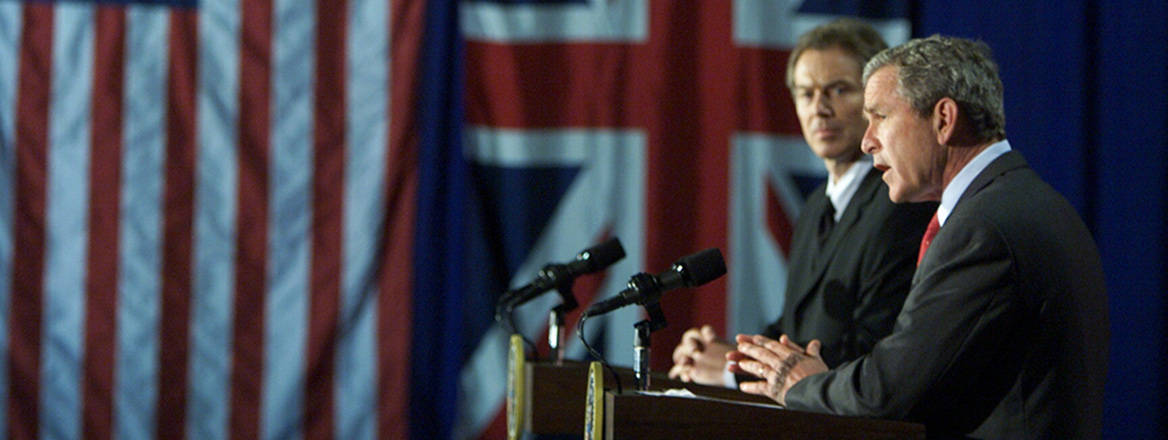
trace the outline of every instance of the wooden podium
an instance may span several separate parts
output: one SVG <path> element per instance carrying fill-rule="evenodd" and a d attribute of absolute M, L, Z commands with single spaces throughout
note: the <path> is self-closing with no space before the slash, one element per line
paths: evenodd
<path fill-rule="evenodd" d="M 615 368 L 625 391 L 617 395 L 612 375 L 597 363 L 567 362 L 558 365 L 551 362 L 528 362 L 516 351 L 518 359 L 512 358 L 513 372 L 509 372 L 508 409 L 508 437 L 515 440 L 526 435 L 595 439 L 670 439 L 683 438 L 792 439 L 815 438 L 848 439 L 925 439 L 924 425 L 901 422 L 800 412 L 780 408 L 769 398 L 743 393 L 734 389 L 707 386 L 673 380 L 661 373 L 653 373 L 650 392 L 671 389 L 685 389 L 697 397 L 679 397 L 636 393 L 632 369 Z"/>
<path fill-rule="evenodd" d="M 616 394 L 614 376 L 597 362 L 531 362 L 526 359 L 519 336 L 512 336 L 509 356 L 507 399 L 508 439 L 518 439 L 526 435 L 596 439 L 673 439 L 680 438 L 793 439 L 814 438 L 847 439 L 925 439 L 925 427 L 919 424 L 853 417 L 846 417 L 787 410 L 777 406 L 773 400 L 734 389 L 708 386 L 672 380 L 662 373 L 652 373 L 648 393 L 637 393 L 632 369 L 615 367 L 624 391 Z M 678 397 L 662 395 L 661 391 L 684 389 L 693 397 Z"/>
<path fill-rule="evenodd" d="M 588 387 L 589 367 L 587 363 L 565 361 L 562 365 L 546 362 L 525 362 L 523 368 L 521 391 L 513 394 L 509 393 L 508 399 L 518 399 L 508 411 L 509 425 L 515 427 L 515 439 L 523 433 L 543 435 L 582 435 L 584 430 L 586 397 Z M 652 390 L 685 388 L 697 395 L 727 400 L 760 403 L 775 403 L 764 397 L 744 393 L 734 389 L 707 386 L 673 380 L 661 373 L 653 373 L 650 382 Z M 635 389 L 632 369 L 616 367 L 625 391 Z M 615 389 L 611 374 L 606 372 L 605 384 Z"/>
<path fill-rule="evenodd" d="M 643 439 L 647 440 L 689 438 L 782 439 L 926 439 L 924 425 L 902 422 L 809 413 L 783 409 L 775 405 L 753 405 L 748 403 L 685 397 L 677 397 L 631 393 L 617 394 L 606 390 L 603 397 L 602 420 L 586 430 L 585 439 Z"/>
<path fill-rule="evenodd" d="M 630 391 L 619 393 L 604 389 L 600 363 L 593 363 L 590 368 L 586 404 L 584 440 L 631 439 L 720 438 L 751 439 L 925 439 L 924 425 L 901 422 L 851 417 L 844 417 L 787 410 L 771 403 L 759 403 L 697 395 L 676 396 L 652 391 L 646 392 Z"/>

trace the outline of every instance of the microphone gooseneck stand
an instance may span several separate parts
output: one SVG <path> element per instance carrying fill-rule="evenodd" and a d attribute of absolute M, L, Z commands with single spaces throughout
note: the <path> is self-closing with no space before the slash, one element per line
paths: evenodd
<path fill-rule="evenodd" d="M 635 331 L 634 338 L 634 376 L 637 388 L 641 391 L 648 391 L 650 387 L 651 334 L 666 327 L 667 323 L 659 302 L 654 301 L 645 304 L 644 307 L 649 317 L 634 324 Z"/>
<path fill-rule="evenodd" d="M 535 359 L 538 355 L 535 344 L 522 333 L 517 331 L 514 321 L 514 309 L 553 289 L 561 295 L 562 303 L 551 310 L 549 317 L 548 341 L 551 352 L 548 356 L 558 364 L 563 362 L 564 318 L 565 314 L 580 306 L 572 292 L 574 281 L 579 276 L 603 270 L 626 256 L 619 239 L 613 237 L 601 243 L 581 251 L 574 260 L 564 263 L 550 263 L 541 268 L 534 280 L 525 285 L 507 291 L 498 299 L 495 309 L 495 320 L 512 334 L 518 334 Z"/>
<path fill-rule="evenodd" d="M 558 364 L 562 364 L 564 353 L 562 342 L 564 338 L 564 315 L 578 308 L 579 304 L 572 291 L 575 277 L 566 277 L 558 279 L 554 288 L 560 296 L 562 302 L 549 311 L 549 323 L 547 339 L 550 347 L 549 358 Z M 505 326 L 510 333 L 520 335 L 523 339 L 525 344 L 530 350 L 534 359 L 538 359 L 538 353 L 533 342 L 515 328 L 513 312 L 516 304 L 505 299 L 496 306 L 496 320 Z"/>
<path fill-rule="evenodd" d="M 572 292 L 572 282 L 568 282 L 563 286 L 558 286 L 556 290 L 560 294 L 562 303 L 552 308 L 549 313 L 549 322 L 547 338 L 549 345 L 549 358 L 559 365 L 563 364 L 564 353 L 563 342 L 566 330 L 564 326 L 564 315 L 579 307 L 578 302 Z"/>

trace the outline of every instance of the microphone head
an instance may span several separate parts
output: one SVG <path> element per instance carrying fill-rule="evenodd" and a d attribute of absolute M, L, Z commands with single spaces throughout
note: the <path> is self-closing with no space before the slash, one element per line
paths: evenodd
<path fill-rule="evenodd" d="M 715 248 L 711 248 L 683 257 L 675 263 L 674 268 L 682 273 L 687 287 L 694 287 L 702 285 L 720 277 L 726 273 L 726 269 L 723 257 L 719 249 Z"/>
<path fill-rule="evenodd" d="M 581 251 L 576 260 L 583 263 L 583 267 L 580 273 L 589 273 L 599 271 L 620 260 L 626 256 L 625 251 L 618 238 L 614 237 L 606 241 Z"/>

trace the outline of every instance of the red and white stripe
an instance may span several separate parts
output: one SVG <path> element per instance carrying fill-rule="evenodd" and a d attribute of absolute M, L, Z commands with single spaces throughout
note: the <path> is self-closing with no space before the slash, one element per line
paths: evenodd
<path fill-rule="evenodd" d="M 406 436 L 410 287 L 416 144 L 414 104 L 425 1 L 357 0 L 302 2 L 290 0 L 203 0 L 193 8 L 129 3 L 0 3 L 0 188 L 0 344 L 7 356 L 0 368 L 0 425 L 9 438 L 287 438 L 401 438 Z"/>

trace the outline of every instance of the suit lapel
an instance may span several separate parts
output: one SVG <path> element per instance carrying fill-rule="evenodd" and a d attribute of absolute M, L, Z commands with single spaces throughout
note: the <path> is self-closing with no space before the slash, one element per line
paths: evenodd
<path fill-rule="evenodd" d="M 951 220 L 954 214 L 961 210 L 966 199 L 970 198 L 988 186 L 997 178 L 1018 169 L 1029 167 L 1023 156 L 1015 151 L 1011 150 L 994 159 L 989 165 L 978 174 L 962 194 L 949 217 Z M 912 285 L 916 285 L 923 274 L 920 266 L 913 274 Z M 940 240 L 944 240 L 943 236 L 946 229 L 942 227 L 941 231 L 933 241 L 934 245 Z"/>
<path fill-rule="evenodd" d="M 832 230 L 824 246 L 813 251 L 807 256 L 811 261 L 799 262 L 799 266 L 806 271 L 800 279 L 804 281 L 796 286 L 797 290 L 792 290 L 793 296 L 789 297 L 791 310 L 797 309 L 821 281 L 829 267 L 832 259 L 837 252 L 844 245 L 844 239 L 850 230 L 854 228 L 861 217 L 864 209 L 878 192 L 881 183 L 880 173 L 873 169 L 864 176 L 863 180 L 845 209 L 844 213 Z M 824 197 L 825 203 L 831 203 Z M 822 207 L 815 212 L 822 212 Z"/>
<path fill-rule="evenodd" d="M 845 209 L 843 214 L 832 231 L 825 245 L 817 258 L 816 268 L 819 273 L 826 271 L 830 261 L 841 246 L 845 236 L 856 224 L 861 217 L 870 200 L 877 194 L 879 186 L 882 183 L 880 173 L 873 167 L 863 178 L 863 180 Z"/>
<path fill-rule="evenodd" d="M 792 248 L 790 266 L 790 272 L 793 276 L 788 277 L 786 300 L 784 306 L 784 316 L 789 316 L 795 305 L 800 301 L 813 284 L 809 277 L 815 269 L 818 252 L 818 244 L 815 236 L 817 220 L 825 211 L 828 201 L 823 192 L 824 187 L 820 186 L 808 198 L 799 216 L 798 224 L 795 230 L 796 235 L 792 237 Z"/>

